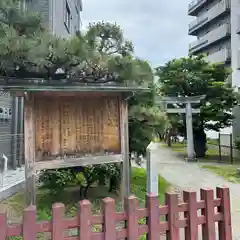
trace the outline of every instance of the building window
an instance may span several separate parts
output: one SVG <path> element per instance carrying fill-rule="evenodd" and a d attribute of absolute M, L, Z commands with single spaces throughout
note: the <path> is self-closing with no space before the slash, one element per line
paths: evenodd
<path fill-rule="evenodd" d="M 71 18 L 71 13 L 70 8 L 67 1 L 65 1 L 65 8 L 64 21 L 65 27 L 66 27 L 68 32 L 70 32 L 70 30 L 71 24 L 70 26 Z"/>
<path fill-rule="evenodd" d="M 75 0 L 75 5 L 77 13 L 78 12 L 82 11 L 82 1 L 80 0 Z"/>
<path fill-rule="evenodd" d="M 80 12 L 77 12 L 77 17 L 76 15 L 77 20 L 76 18 L 77 24 L 77 31 L 80 31 L 81 25 L 81 23 Z"/>
<path fill-rule="evenodd" d="M 75 0 L 75 7 L 77 12 L 79 12 L 79 7 L 78 0 Z"/>

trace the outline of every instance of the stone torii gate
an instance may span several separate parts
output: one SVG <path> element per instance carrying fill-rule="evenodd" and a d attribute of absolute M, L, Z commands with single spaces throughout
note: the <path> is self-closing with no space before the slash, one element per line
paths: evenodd
<path fill-rule="evenodd" d="M 200 109 L 194 109 L 192 108 L 192 104 L 196 103 L 200 103 L 200 101 L 206 96 L 202 95 L 200 96 L 180 97 L 164 97 L 160 100 L 156 101 L 157 104 L 165 103 L 166 105 L 169 104 L 185 104 L 185 108 L 167 108 L 166 111 L 168 113 L 185 113 L 186 115 L 186 120 L 187 140 L 187 149 L 188 159 L 186 160 L 193 160 L 194 158 L 194 152 L 193 133 L 192 118 L 192 114 L 195 114 L 200 113 Z"/>

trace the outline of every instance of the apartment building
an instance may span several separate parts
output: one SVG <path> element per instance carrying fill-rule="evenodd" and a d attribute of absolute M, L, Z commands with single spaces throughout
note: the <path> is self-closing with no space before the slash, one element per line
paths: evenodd
<path fill-rule="evenodd" d="M 53 34 L 63 37 L 68 37 L 74 35 L 78 31 L 80 31 L 81 27 L 81 18 L 82 4 L 82 0 L 19 0 L 22 1 L 22 8 L 28 11 L 39 12 L 46 27 L 47 27 L 51 30 Z"/>
<path fill-rule="evenodd" d="M 231 0 L 195 0 L 189 4 L 188 15 L 197 17 L 189 24 L 189 35 L 197 36 L 197 40 L 189 44 L 189 54 L 195 54 L 204 53 L 208 55 L 208 60 L 215 62 L 221 62 L 230 66 L 231 62 Z"/>
<path fill-rule="evenodd" d="M 196 55 L 200 53 L 205 53 L 209 61 L 221 63 L 232 68 L 232 73 L 229 77 L 228 80 L 236 90 L 239 90 L 240 84 L 240 0 L 193 0 L 188 7 L 188 15 L 196 18 L 190 22 L 188 30 L 189 35 L 196 36 L 196 40 L 189 44 L 189 53 Z M 232 131 L 234 138 L 240 135 L 240 111 L 239 106 L 232 110 L 235 117 L 232 128 L 226 131 Z"/>

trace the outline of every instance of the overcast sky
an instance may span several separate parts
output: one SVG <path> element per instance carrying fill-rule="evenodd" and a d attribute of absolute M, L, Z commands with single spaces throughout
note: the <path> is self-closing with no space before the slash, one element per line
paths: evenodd
<path fill-rule="evenodd" d="M 135 48 L 136 55 L 147 60 L 154 66 L 161 65 L 173 58 L 187 55 L 188 51 L 188 45 L 192 38 L 188 36 L 188 24 L 191 19 L 187 14 L 188 4 L 190 0 L 83 0 L 82 22 L 84 28 L 89 22 L 105 20 L 104 21 L 116 22 L 122 27 L 124 34 L 128 39 L 132 40 Z"/>

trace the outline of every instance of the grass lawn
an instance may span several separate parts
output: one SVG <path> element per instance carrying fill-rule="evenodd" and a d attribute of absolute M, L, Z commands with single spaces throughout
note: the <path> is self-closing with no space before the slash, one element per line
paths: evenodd
<path fill-rule="evenodd" d="M 66 215 L 70 217 L 75 215 L 77 210 L 77 204 L 79 200 L 79 191 L 78 187 L 73 188 L 68 188 L 61 194 L 55 197 L 51 192 L 46 190 L 38 189 L 37 194 L 37 216 L 39 220 L 49 220 L 51 217 L 51 207 L 54 202 L 61 202 L 65 204 L 66 208 Z M 23 192 L 21 192 L 5 200 L 0 203 L 0 210 L 5 210 L 7 213 L 9 219 L 13 222 L 19 222 L 21 219 L 24 206 L 24 196 Z M 146 170 L 141 168 L 134 168 L 133 166 L 132 171 L 131 192 L 138 198 L 140 206 L 144 206 L 145 202 L 146 188 Z M 116 199 L 117 211 L 121 210 L 122 204 L 117 195 L 113 193 L 108 192 L 107 188 L 103 187 L 94 187 L 89 190 L 89 199 L 92 203 L 92 210 L 94 214 L 100 213 L 101 199 L 107 196 L 111 197 Z M 170 185 L 165 179 L 159 176 L 159 199 L 162 204 L 164 201 L 164 193 L 169 189 Z"/>
<path fill-rule="evenodd" d="M 146 183 L 147 179 L 146 170 L 142 168 L 137 168 L 133 167 L 132 170 L 131 193 L 138 197 L 140 205 L 145 203 L 146 189 Z M 159 201 L 163 204 L 164 202 L 164 198 L 165 192 L 167 192 L 170 186 L 170 185 L 164 178 L 159 175 L 158 182 Z"/>
<path fill-rule="evenodd" d="M 237 168 L 234 166 L 222 166 L 206 165 L 202 165 L 201 167 L 210 171 L 214 173 L 219 176 L 221 176 L 225 179 L 230 182 L 236 183 L 240 183 L 240 175 L 237 174 Z"/>
<path fill-rule="evenodd" d="M 183 143 L 173 143 L 171 147 L 169 148 L 171 149 L 175 152 L 182 153 L 182 155 L 187 156 L 187 145 Z M 219 155 L 218 151 L 214 149 L 208 149 L 206 153 L 206 157 L 215 156 Z M 163 143 L 162 146 L 168 148 L 167 144 Z"/>
<path fill-rule="evenodd" d="M 209 144 L 218 145 L 219 143 L 219 139 L 207 139 L 207 143 Z"/>
<path fill-rule="evenodd" d="M 206 156 L 203 158 L 199 158 L 198 161 L 201 162 L 210 162 L 225 163 L 230 164 L 230 156 L 226 155 L 222 155 L 220 160 L 218 149 L 208 148 L 206 152 Z M 170 148 L 175 152 L 180 154 L 177 154 L 183 158 L 187 157 L 187 153 L 186 144 L 180 143 L 173 143 L 171 147 Z M 233 164 L 240 164 L 240 159 L 238 158 L 234 158 L 233 160 Z M 164 147 L 168 148 L 167 144 L 164 143 L 160 144 Z"/>

